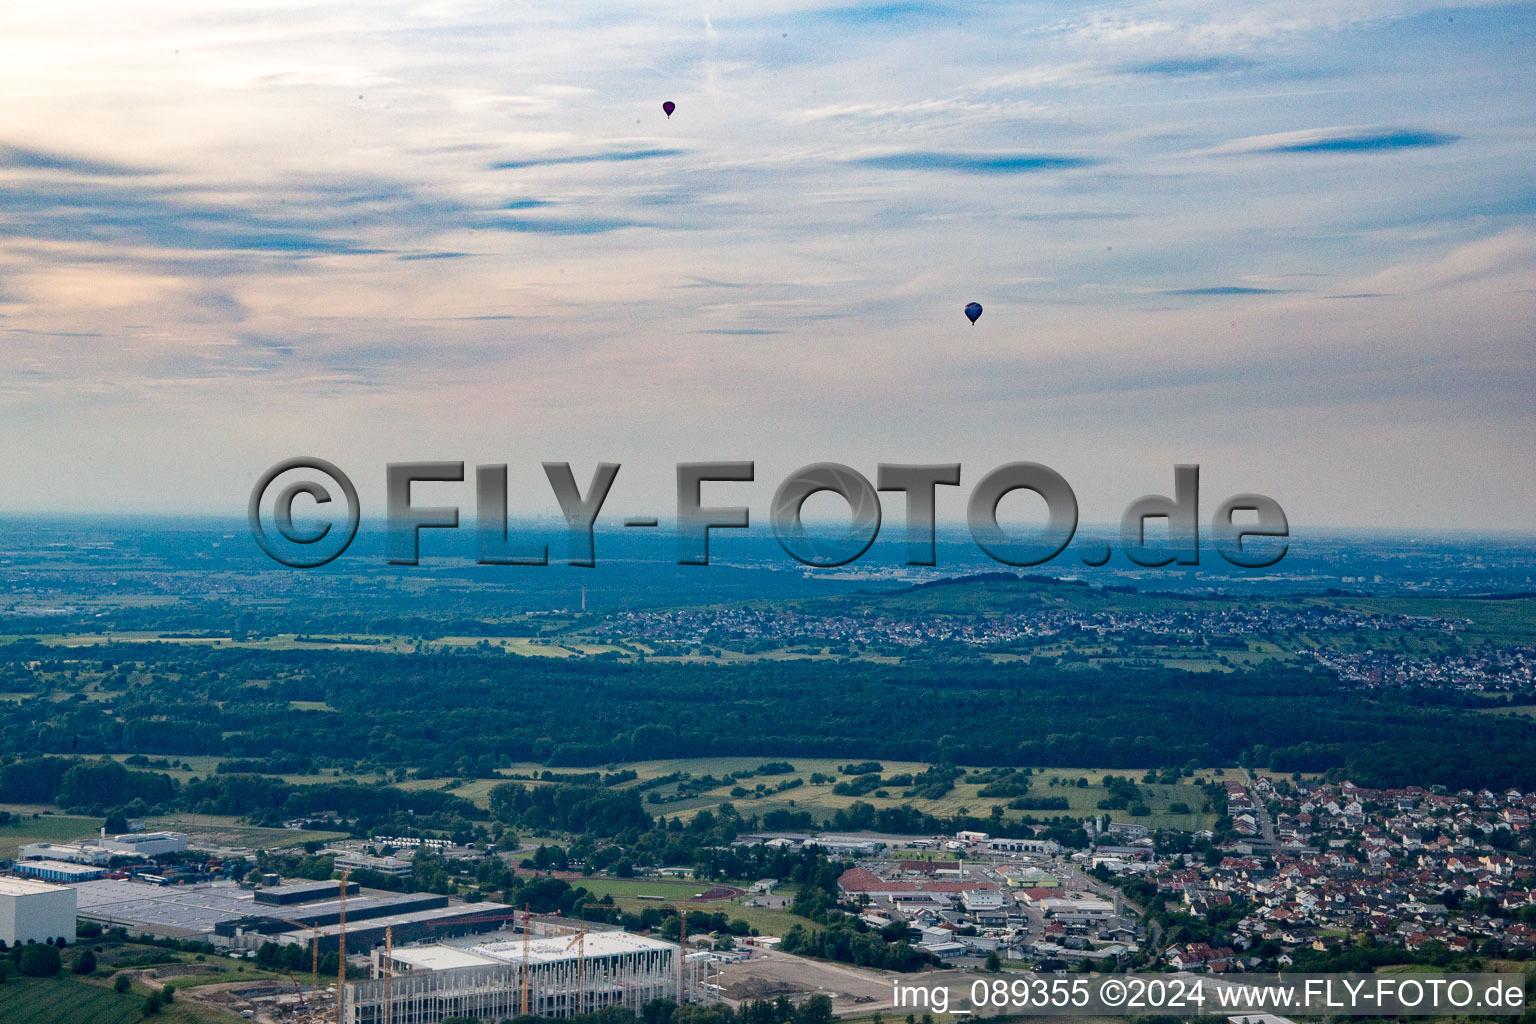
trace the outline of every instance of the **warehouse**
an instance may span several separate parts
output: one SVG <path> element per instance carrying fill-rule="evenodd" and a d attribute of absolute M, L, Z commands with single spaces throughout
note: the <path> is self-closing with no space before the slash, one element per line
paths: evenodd
<path fill-rule="evenodd" d="M 391 956 L 375 951 L 375 980 L 347 984 L 343 989 L 343 1024 L 434 1024 L 448 1016 L 496 1020 L 518 1017 L 524 1010 L 524 973 L 526 969 L 527 1013 L 550 1017 L 568 1017 L 619 1004 L 637 1013 L 646 1002 L 658 998 L 676 998 L 680 991 L 690 1002 L 708 999 L 708 956 L 688 956 L 679 973 L 678 945 L 615 930 L 523 940 L 521 936 L 506 936 L 472 944 L 456 943 L 394 949 Z"/>
<path fill-rule="evenodd" d="M 256 903 L 283 906 L 327 899 L 338 896 L 341 890 L 341 882 L 325 880 L 323 881 L 307 881 L 271 886 L 255 890 L 252 897 Z M 345 882 L 348 897 L 357 895 L 359 891 L 358 882 Z"/>
<path fill-rule="evenodd" d="M 216 927 L 222 922 L 237 920 L 250 913 L 253 903 L 250 892 L 231 883 L 177 886 L 162 886 L 140 881 L 102 879 L 84 882 L 74 887 L 78 895 L 80 917 L 98 922 L 105 927 L 123 926 L 130 934 L 145 934 L 160 938 L 192 939 L 213 942 Z"/>
<path fill-rule="evenodd" d="M 76 894 L 73 888 L 20 878 L 0 877 L 0 939 L 10 946 L 32 942 L 41 942 L 62 937 L 72 941 L 75 935 Z"/>
<path fill-rule="evenodd" d="M 96 866 L 108 866 L 115 854 L 98 846 L 82 843 L 54 844 L 46 842 L 21 845 L 15 858 L 20 861 L 31 860 L 49 860 L 85 864 Z"/>
<path fill-rule="evenodd" d="M 97 844 L 104 849 L 120 855 L 137 856 L 148 858 L 168 853 L 184 852 L 188 850 L 188 838 L 184 833 L 170 832 L 146 832 L 142 833 L 128 833 L 100 839 Z"/>
<path fill-rule="evenodd" d="M 159 886 L 138 881 L 103 879 L 78 884 L 79 915 L 108 927 L 121 926 L 131 933 L 166 938 L 190 939 L 243 948 L 255 948 L 268 941 L 309 945 L 317 929 L 322 953 L 339 947 L 340 917 L 339 882 L 276 887 L 254 892 L 231 883 Z M 387 926 L 404 940 L 493 931 L 512 917 L 512 907 L 488 902 L 465 904 L 440 895 L 361 892 L 346 899 L 346 929 L 350 948 L 361 949 L 382 938 Z M 301 894 L 313 897 L 305 903 L 272 903 L 259 898 L 275 891 L 280 898 Z"/>
<path fill-rule="evenodd" d="M 76 883 L 104 877 L 108 873 L 106 868 L 87 864 L 53 860 L 27 860 L 14 863 L 16 873 L 51 882 L 66 883 Z"/>
<path fill-rule="evenodd" d="M 517 913 L 509 905 L 485 901 L 474 903 L 451 903 L 444 897 L 426 897 L 419 900 L 401 900 L 389 903 L 381 899 L 366 917 L 355 917 L 352 908 L 355 900 L 348 900 L 346 931 L 347 949 L 362 950 L 384 941 L 386 928 L 401 942 L 480 934 L 497 930 L 513 920 Z M 251 946 L 265 940 L 308 947 L 315 938 L 322 953 L 336 951 L 340 945 L 341 924 L 335 915 L 294 918 L 312 927 L 247 932 L 236 944 Z"/>

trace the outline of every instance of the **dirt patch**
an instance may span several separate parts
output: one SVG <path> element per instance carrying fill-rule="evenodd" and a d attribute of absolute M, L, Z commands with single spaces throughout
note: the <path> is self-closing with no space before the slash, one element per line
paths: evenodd
<path fill-rule="evenodd" d="M 158 979 L 168 979 L 201 974 L 214 973 L 207 964 L 176 964 L 160 966 L 146 972 L 148 976 Z"/>
<path fill-rule="evenodd" d="M 760 1000 L 773 999 L 780 995 L 791 995 L 804 993 L 805 987 L 779 980 L 752 977 L 740 979 L 724 987 L 723 991 L 726 997 L 732 1000 Z"/>
<path fill-rule="evenodd" d="M 744 889 L 728 886 L 715 886 L 689 899 L 693 902 L 716 902 L 736 899 L 746 894 Z"/>

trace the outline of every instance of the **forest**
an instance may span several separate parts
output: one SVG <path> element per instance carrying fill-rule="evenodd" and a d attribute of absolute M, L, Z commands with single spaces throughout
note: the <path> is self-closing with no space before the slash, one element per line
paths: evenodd
<path fill-rule="evenodd" d="M 1241 763 L 1290 772 L 1338 770 L 1362 785 L 1536 786 L 1536 721 L 1476 713 L 1466 695 L 1447 695 L 1443 703 L 1424 693 L 1344 689 L 1327 673 L 1274 665 L 1226 673 L 1194 673 L 1152 666 L 1108 669 L 1020 664 L 891 665 L 834 660 L 713 665 L 519 658 L 468 649 L 460 653 L 399 653 L 104 644 L 67 651 L 23 640 L 0 648 L 0 690 L 13 698 L 0 722 L 0 755 L 219 755 L 239 770 L 295 771 L 321 751 L 373 770 L 442 778 L 488 777 L 514 761 L 584 769 L 631 760 L 728 755 L 855 757 L 991 766 L 1043 765 L 1121 769 L 1188 763 L 1211 766 Z M 222 790 L 208 794 L 223 809 L 235 800 Z"/>

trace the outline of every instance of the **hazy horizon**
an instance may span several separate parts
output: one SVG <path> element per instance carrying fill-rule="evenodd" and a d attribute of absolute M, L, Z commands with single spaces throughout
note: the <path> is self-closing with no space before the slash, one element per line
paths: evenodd
<path fill-rule="evenodd" d="M 972 483 L 1003 462 L 1028 459 L 1056 468 L 1075 488 L 1084 521 L 1112 522 L 1135 496 L 1171 492 L 1174 463 L 1201 464 L 1201 523 L 1229 493 L 1272 495 L 1297 530 L 1536 531 L 1536 194 L 1531 185 L 1536 7 L 1403 2 L 1206 4 L 1168 0 L 1076 5 L 905 2 L 867 6 L 737 2 L 623 9 L 591 3 L 509 12 L 493 4 L 65 3 L 0 11 L 0 154 L 1 510 L 240 515 L 257 476 L 289 455 L 329 458 L 357 481 L 365 516 L 383 507 L 383 464 L 422 459 L 509 464 L 515 516 L 556 513 L 539 461 L 570 460 L 583 487 L 598 460 L 624 464 L 604 513 L 672 515 L 675 462 L 755 459 L 756 483 L 718 486 L 718 504 L 747 504 L 762 522 L 776 483 L 807 462 L 840 461 L 873 478 L 876 462 L 962 462 L 962 487 L 940 489 L 939 517 L 959 519 Z M 473 483 L 421 489 L 473 519 Z M 973 299 L 986 309 L 973 327 L 961 311 Z"/>

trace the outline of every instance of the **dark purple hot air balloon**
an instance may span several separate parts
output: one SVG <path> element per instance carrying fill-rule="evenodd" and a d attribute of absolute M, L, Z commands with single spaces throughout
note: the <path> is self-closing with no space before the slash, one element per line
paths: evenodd
<path fill-rule="evenodd" d="M 977 302 L 974 301 L 967 304 L 964 310 L 965 314 L 973 325 L 974 325 L 983 312 L 983 307 Z"/>
<path fill-rule="evenodd" d="M 662 104 L 662 108 L 668 119 L 669 119 L 677 107 L 673 101 L 667 100 Z"/>

